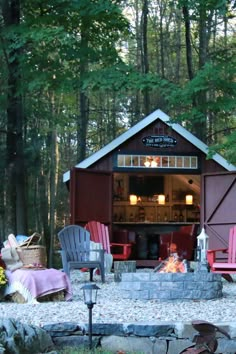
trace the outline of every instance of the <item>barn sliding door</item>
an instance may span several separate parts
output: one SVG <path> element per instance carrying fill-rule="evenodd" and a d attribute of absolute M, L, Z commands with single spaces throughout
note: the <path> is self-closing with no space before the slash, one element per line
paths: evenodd
<path fill-rule="evenodd" d="M 93 171 L 85 169 L 74 168 L 71 170 L 70 183 L 70 202 L 71 224 L 78 224 L 83 226 L 85 224 L 89 221 L 94 220 L 110 225 L 112 221 L 112 173 L 110 172 Z"/>
<path fill-rule="evenodd" d="M 202 196 L 201 225 L 205 227 L 206 232 L 209 237 L 209 249 L 223 248 L 227 248 L 228 244 L 229 230 L 233 225 L 236 225 L 236 172 L 228 172 L 222 173 L 206 174 L 202 176 Z"/>

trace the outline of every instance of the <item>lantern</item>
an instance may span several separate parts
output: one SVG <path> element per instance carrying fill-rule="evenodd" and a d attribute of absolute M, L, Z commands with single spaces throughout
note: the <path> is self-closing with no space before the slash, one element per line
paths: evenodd
<path fill-rule="evenodd" d="M 197 244 L 199 252 L 199 256 L 201 256 L 197 258 L 200 258 L 199 261 L 204 263 L 205 262 L 207 261 L 207 254 L 209 238 L 207 234 L 206 233 L 204 228 L 202 228 L 201 232 L 197 238 Z"/>
<path fill-rule="evenodd" d="M 96 305 L 97 297 L 97 291 L 100 289 L 96 284 L 92 283 L 88 283 L 84 285 L 83 285 L 81 289 L 82 290 L 83 290 L 84 303 L 87 305 L 89 312 L 89 331 L 88 329 L 89 335 L 89 349 L 92 349 L 92 310 L 95 303 Z"/>

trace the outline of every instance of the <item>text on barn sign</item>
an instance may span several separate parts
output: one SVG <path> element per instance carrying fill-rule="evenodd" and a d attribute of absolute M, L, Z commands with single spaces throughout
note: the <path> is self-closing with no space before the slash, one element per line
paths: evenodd
<path fill-rule="evenodd" d="M 150 147 L 172 147 L 176 145 L 177 143 L 176 139 L 170 136 L 166 136 L 162 135 L 163 136 L 148 136 L 143 138 L 142 141 L 145 146 Z"/>

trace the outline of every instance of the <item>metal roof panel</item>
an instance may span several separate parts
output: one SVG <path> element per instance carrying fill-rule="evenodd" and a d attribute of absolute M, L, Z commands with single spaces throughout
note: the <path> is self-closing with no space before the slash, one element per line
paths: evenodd
<path fill-rule="evenodd" d="M 168 125 L 176 132 L 195 146 L 205 154 L 207 155 L 208 151 L 208 146 L 178 123 L 170 123 L 170 117 L 159 109 L 150 114 L 132 127 L 99 150 L 75 166 L 79 168 L 87 168 L 106 155 L 111 152 L 123 143 L 145 128 L 156 120 L 159 119 Z M 213 155 L 212 159 L 227 170 L 230 171 L 235 171 L 236 167 L 230 163 L 220 155 L 217 153 Z M 63 182 L 67 182 L 70 178 L 70 171 L 68 171 L 63 174 Z"/>

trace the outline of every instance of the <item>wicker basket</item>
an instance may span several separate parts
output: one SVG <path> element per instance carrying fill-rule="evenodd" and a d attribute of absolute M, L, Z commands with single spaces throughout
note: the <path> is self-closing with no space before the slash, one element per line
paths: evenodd
<path fill-rule="evenodd" d="M 17 250 L 19 257 L 23 263 L 24 266 L 29 265 L 40 265 L 44 267 L 46 267 L 47 263 L 46 252 L 46 247 L 41 245 L 30 245 L 26 247 L 18 247 Z"/>

